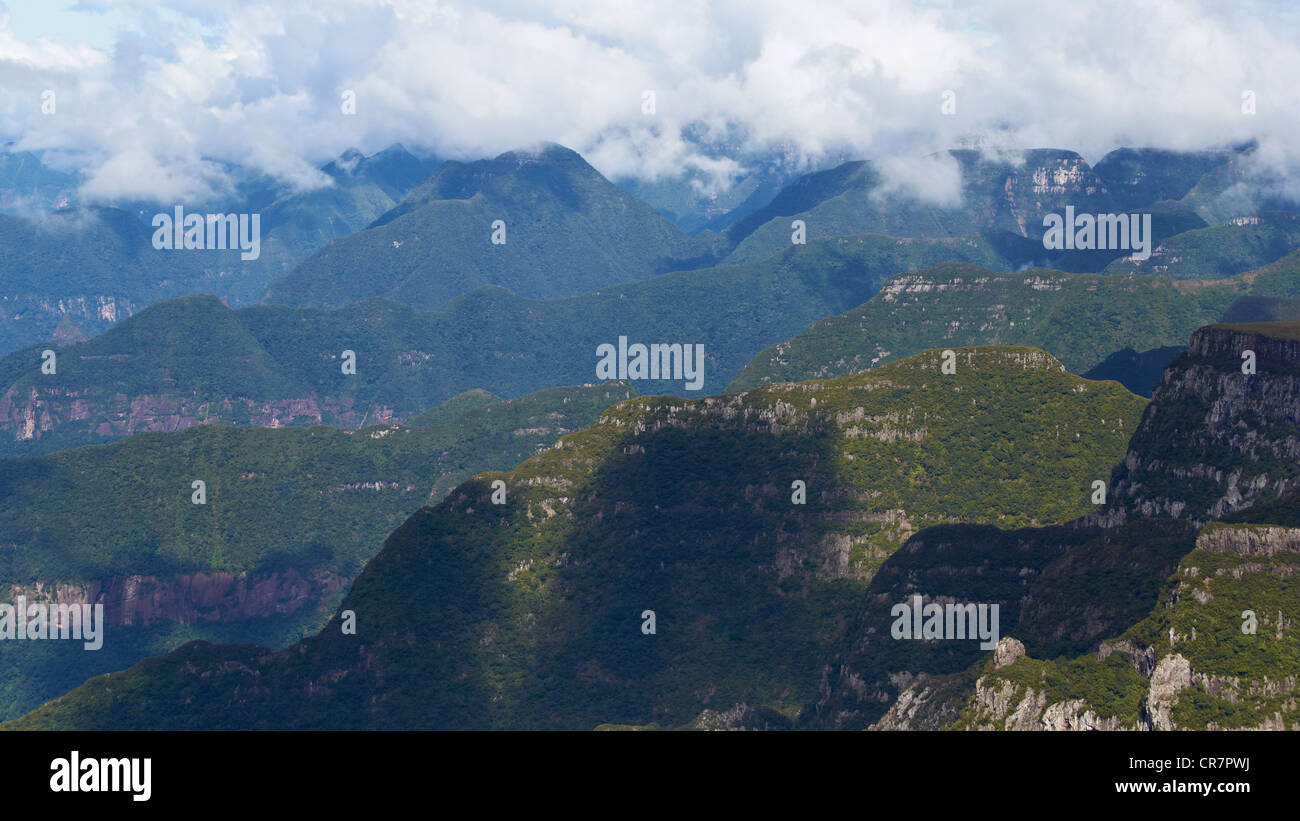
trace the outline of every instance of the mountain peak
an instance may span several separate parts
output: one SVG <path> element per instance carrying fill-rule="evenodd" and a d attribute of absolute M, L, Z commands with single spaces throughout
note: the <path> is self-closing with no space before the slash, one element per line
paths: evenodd
<path fill-rule="evenodd" d="M 520 166 L 531 163 L 578 163 L 584 166 L 590 165 L 577 152 L 562 145 L 549 141 L 504 152 L 493 159 L 494 162 L 516 163 Z"/>
<path fill-rule="evenodd" d="M 381 157 L 396 156 L 415 156 L 400 142 L 396 142 L 373 155 L 370 159 Z"/>
<path fill-rule="evenodd" d="M 348 148 L 335 159 L 320 168 L 323 173 L 333 178 L 352 176 L 366 157 L 356 148 Z"/>
<path fill-rule="evenodd" d="M 1165 516 L 1199 523 L 1274 502 L 1300 484 L 1294 458 L 1294 437 L 1283 432 L 1294 429 L 1300 367 L 1300 321 L 1209 325 L 1194 332 L 1185 353 L 1170 362 L 1153 393 L 1152 408 L 1133 435 L 1127 456 L 1111 480 L 1116 505 L 1103 519 L 1111 525 L 1129 518 Z M 1231 465 L 1231 471 L 1208 466 Z"/>

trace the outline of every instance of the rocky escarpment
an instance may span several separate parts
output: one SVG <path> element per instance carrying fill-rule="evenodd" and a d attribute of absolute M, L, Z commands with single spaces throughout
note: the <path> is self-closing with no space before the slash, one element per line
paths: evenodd
<path fill-rule="evenodd" d="M 319 628 L 340 600 L 349 579 L 328 570 L 307 571 L 285 566 L 272 570 L 239 573 L 209 572 L 169 575 L 109 575 L 88 580 L 38 583 L 0 584 L 0 602 L 17 607 L 21 605 L 103 606 L 98 615 L 91 611 L 100 647 L 89 653 L 77 641 L 0 641 L 0 721 L 15 718 L 94 676 L 120 669 L 193 640 L 254 642 L 266 647 L 282 647 Z M 28 617 L 36 618 L 41 609 L 31 609 Z"/>
<path fill-rule="evenodd" d="M 1300 486 L 1300 322 L 1208 326 L 1194 333 L 1187 351 L 1169 365 L 1111 482 L 1112 502 L 1099 520 L 1111 525 L 1129 518 L 1165 516 L 1188 519 L 1199 524 L 1279 499 Z"/>
<path fill-rule="evenodd" d="M 1015 539 L 975 556 L 962 539 L 898 548 L 912 529 L 953 521 L 1013 527 L 1075 518 L 1088 509 L 1087 480 L 1117 461 L 1145 402 L 1115 384 L 1081 381 L 1044 352 L 1021 348 L 933 350 L 871 371 L 821 383 L 788 384 L 691 401 L 667 397 L 631 398 L 507 474 L 484 474 L 461 486 L 436 507 L 421 509 L 399 528 L 356 580 L 340 607 L 355 613 L 356 633 L 343 633 L 337 616 L 317 635 L 272 657 L 250 656 L 249 651 L 192 645 L 87 686 L 50 706 L 80 726 L 255 726 L 592 728 L 599 725 L 769 727 L 798 722 L 817 695 L 827 657 L 852 625 L 847 616 L 869 599 L 886 617 L 872 622 L 887 633 L 896 591 L 955 601 L 965 580 L 983 579 L 977 602 L 1011 601 L 1044 551 Z M 865 669 L 858 682 L 869 692 L 888 685 L 887 674 L 914 653 L 935 654 L 948 670 L 969 667 L 977 641 L 944 648 L 892 641 L 890 665 Z M 206 700 L 161 704 L 198 680 Z M 113 708 L 94 697 L 81 708 L 81 697 L 106 685 Z M 257 684 L 227 664 L 238 654 Z M 1048 457 L 1071 452 L 1066 471 Z M 506 489 L 504 503 L 493 498 L 498 480 Z"/>
<path fill-rule="evenodd" d="M 746 704 L 736 704 L 732 708 L 720 711 L 706 709 L 689 725 L 689 729 L 707 731 L 734 731 L 757 730 L 766 731 L 790 729 L 791 723 L 789 718 L 774 710 L 754 707 Z"/>
<path fill-rule="evenodd" d="M 979 677 L 974 686 L 974 693 L 952 726 L 967 729 L 1016 731 L 1037 730 L 1125 730 L 1144 729 L 1139 722 L 1126 722 L 1125 717 L 1098 710 L 1083 698 L 1061 697 L 1030 658 L 1026 656 L 1024 645 L 1016 639 L 1007 636 L 1001 640 L 989 665 L 991 671 Z M 893 710 L 886 720 L 892 720 Z"/>
<path fill-rule="evenodd" d="M 1139 521 L 1113 529 L 1064 526 L 1013 531 L 965 526 L 926 529 L 916 535 L 882 567 L 869 592 L 879 594 L 864 600 L 849 640 L 829 665 L 816 711 L 821 725 L 839 728 L 940 729 L 957 721 L 976 687 L 988 649 L 979 643 L 934 637 L 924 642 L 901 641 L 894 635 L 891 607 L 917 593 L 939 602 L 976 602 L 999 607 L 999 630 L 992 640 L 1011 635 L 1017 640 L 998 644 L 993 654 L 997 664 L 1010 664 L 1029 648 L 1048 657 L 1084 652 L 1098 640 L 1122 631 L 1146 615 L 1157 601 L 1162 585 L 1194 542 L 1195 532 L 1184 523 Z M 1012 694 L 1000 693 L 991 705 L 1004 705 Z M 1035 678 L 1034 689 L 1044 689 Z"/>
<path fill-rule="evenodd" d="M 1004 636 L 991 658 L 961 675 L 917 679 L 906 687 L 876 727 L 883 729 L 934 728 L 1020 730 L 1300 729 L 1300 675 L 1291 661 L 1300 647 L 1300 631 L 1295 630 L 1300 598 L 1295 581 L 1300 569 L 1300 529 L 1272 526 L 1210 524 L 1197 537 L 1196 549 L 1185 556 L 1155 611 L 1120 636 L 1102 642 L 1094 653 L 1072 659 L 1041 660 L 1030 657 L 1019 640 Z"/>
<path fill-rule="evenodd" d="M 293 569 L 262 574 L 196 573 L 166 578 L 139 575 L 121 576 L 76 583 L 10 585 L 7 601 L 15 601 L 20 595 L 30 602 L 51 602 L 61 604 L 103 604 L 105 620 L 109 626 L 145 626 L 161 621 L 172 621 L 187 625 L 209 622 L 226 622 L 292 613 L 305 606 L 319 605 L 344 587 L 347 580 L 330 571 L 317 571 L 308 578 Z"/>
<path fill-rule="evenodd" d="M 1214 527 L 1203 530 L 1197 541 L 1197 549 L 1235 556 L 1247 556 L 1272 557 L 1285 553 L 1300 553 L 1300 529 L 1263 525 L 1262 526 Z"/>
<path fill-rule="evenodd" d="M 241 397 L 216 400 L 177 395 L 127 395 L 116 391 L 82 392 L 26 387 L 23 391 L 13 387 L 0 397 L 0 437 L 11 441 L 10 446 L 37 441 L 56 433 L 46 450 L 81 444 L 95 444 L 149 431 L 178 431 L 205 424 L 248 424 L 263 427 L 330 424 L 341 427 L 357 427 L 363 424 L 388 424 L 394 419 L 394 412 L 388 408 L 354 409 L 351 398 L 311 397 L 257 400 Z M 0 444 L 0 455 L 6 451 Z"/>
<path fill-rule="evenodd" d="M 1166 369 L 1120 467 L 1112 475 L 1110 504 L 1075 525 L 1103 525 L 1102 532 L 1114 534 L 1075 556 L 1096 558 L 1099 569 L 1133 565 L 1151 542 L 1151 534 L 1122 530 L 1144 523 L 1161 531 L 1202 525 L 1193 544 L 1189 539 L 1153 610 L 1127 621 L 1108 620 L 1114 632 L 1096 633 L 1093 607 L 1104 603 L 1114 584 L 1092 582 L 1065 561 L 1038 579 L 1021 609 L 1022 623 L 1010 629 L 1031 648 L 1027 653 L 1016 639 L 1004 638 L 995 656 L 959 675 L 918 679 L 905 687 L 877 727 L 944 727 L 978 729 L 1270 729 L 1296 726 L 1300 719 L 1300 679 L 1294 662 L 1300 643 L 1295 627 L 1300 597 L 1295 581 L 1300 567 L 1300 442 L 1300 322 L 1208 326 L 1194 333 L 1189 348 Z M 1060 642 L 1087 641 L 1092 652 L 1061 654 Z M 1114 555 L 1105 560 L 1104 541 Z"/>

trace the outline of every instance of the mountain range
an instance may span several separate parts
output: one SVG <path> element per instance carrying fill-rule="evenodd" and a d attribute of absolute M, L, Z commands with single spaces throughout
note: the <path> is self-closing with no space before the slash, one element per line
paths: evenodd
<path fill-rule="evenodd" d="M 574 151 L 549 143 L 480 160 L 438 162 L 394 146 L 370 157 L 352 149 L 318 169 L 329 184 L 305 192 L 232 164 L 233 188 L 190 208 L 260 213 L 263 253 L 155 250 L 149 202 L 77 203 L 77 180 L 17 151 L 0 156 L 0 585 L 30 600 L 106 604 L 111 641 L 97 654 L 62 643 L 0 642 L 0 684 L 10 728 L 533 728 L 1146 729 L 1296 726 L 1291 576 L 1300 544 L 1300 491 L 1294 476 L 1300 365 L 1300 207 L 1261 177 L 1254 147 L 1188 152 L 1118 148 L 1093 165 L 1071 150 L 949 151 L 908 162 L 828 161 L 808 171 L 779 157 L 748 156 L 726 196 L 714 196 L 700 167 L 652 182 L 607 179 Z M 1152 251 L 1046 249 L 1044 216 L 1064 211 L 1150 214 Z M 900 641 L 890 633 L 894 607 L 914 599 L 1000 611 L 990 647 L 974 641 Z M 645 344 L 699 349 L 702 379 L 602 369 L 603 353 Z"/>
<path fill-rule="evenodd" d="M 1300 292 L 1300 252 L 1293 252 L 1279 260 L 1229 278 L 1217 280 L 1177 280 L 1155 275 L 1075 274 L 1031 268 L 1009 276 L 973 264 L 951 263 L 891 278 L 871 300 L 843 314 L 823 318 L 792 339 L 767 347 L 745 367 L 727 389 L 740 391 L 763 383 L 827 377 L 850 373 L 929 346 L 983 344 L 1029 344 L 1049 351 L 1077 373 L 1085 373 L 1122 348 L 1141 350 L 1184 344 L 1197 327 L 1220 320 L 1227 312 L 1248 310 L 1239 300 L 1248 299 L 1273 307 L 1271 312 L 1280 319 Z"/>
<path fill-rule="evenodd" d="M 516 151 L 473 163 L 447 162 L 396 206 L 361 231 L 325 247 L 270 286 L 265 297 L 270 303 L 335 308 L 370 297 L 388 297 L 425 310 L 437 309 L 454 297 L 483 285 L 497 285 L 529 298 L 564 297 L 691 266 L 691 259 L 705 260 L 682 231 L 647 205 L 603 178 L 574 151 L 549 144 L 533 152 Z"/>
<path fill-rule="evenodd" d="M 235 305 L 255 304 L 272 281 L 321 246 L 365 227 L 395 206 L 405 193 L 427 176 L 433 164 L 396 145 L 367 158 L 352 150 L 322 168 L 324 186 L 298 193 L 266 179 L 251 179 L 238 193 L 215 201 L 179 203 L 186 213 L 259 213 L 261 235 L 259 258 L 243 260 L 238 250 L 155 250 L 153 215 L 172 214 L 175 203 L 129 202 L 83 206 L 65 196 L 75 178 L 55 176 L 57 194 L 50 194 L 50 172 L 31 155 L 0 154 L 0 202 L 29 196 L 23 192 L 46 192 L 39 202 L 65 206 L 51 211 L 0 212 L 0 354 L 48 339 L 60 322 L 71 319 L 85 332 L 97 333 L 157 301 L 198 293 L 213 293 Z"/>
<path fill-rule="evenodd" d="M 1122 349 L 1146 350 L 1183 344 L 1196 327 L 1219 320 L 1243 298 L 1270 299 L 1271 317 L 1291 316 L 1286 300 L 1300 297 L 1300 251 L 1226 280 L 1190 281 L 1151 275 L 1072 274 L 1034 268 L 1013 275 L 994 234 L 951 240 L 905 240 L 871 235 L 812 241 L 758 263 L 675 273 L 563 300 L 527 300 L 495 287 L 460 296 L 440 312 L 425 313 L 377 299 L 330 311 L 260 305 L 233 312 L 211 297 L 191 297 L 154 306 L 97 338 L 54 348 L 59 364 L 56 374 L 42 374 L 42 344 L 0 359 L 0 431 L 7 433 L 0 455 L 31 455 L 150 430 L 175 430 L 206 422 L 265 425 L 330 424 L 347 427 L 402 420 L 464 391 L 479 388 L 510 398 L 555 385 L 583 383 L 596 377 L 597 347 L 627 339 L 705 345 L 705 392 L 845 374 L 937 345 L 1024 344 L 1049 350 L 1076 373 L 1085 373 Z M 689 395 L 685 381 L 657 379 L 633 382 L 637 392 Z M 342 373 L 344 350 L 358 355 L 356 374 Z M 1152 386 L 1135 380 L 1130 386 L 1145 394 Z"/>
<path fill-rule="evenodd" d="M 120 669 L 194 639 L 255 641 L 277 648 L 320 628 L 348 585 L 390 532 L 422 505 L 435 503 L 474 473 L 509 469 L 549 447 L 557 438 L 593 424 L 607 407 L 632 395 L 627 382 L 553 389 L 514 400 L 502 400 L 480 390 L 459 396 L 401 426 L 385 425 L 345 431 L 329 427 L 259 428 L 206 425 L 174 433 L 147 433 L 108 445 L 78 448 L 36 458 L 0 461 L 0 587 L 10 600 L 97 601 L 104 604 L 110 637 L 101 650 L 87 653 L 78 644 L 0 642 L 0 717 L 13 718 L 95 675 Z M 193 503 L 194 481 L 203 482 L 204 504 Z"/>
<path fill-rule="evenodd" d="M 486 473 L 460 486 L 437 506 L 420 510 L 390 536 L 319 634 L 279 653 L 248 647 L 190 643 L 173 653 L 91 682 L 14 726 L 141 727 L 540 727 L 590 729 L 601 723 L 680 726 L 740 703 L 758 705 L 793 722 L 818 691 L 822 660 L 849 626 L 843 619 L 911 533 L 947 521 L 1012 527 L 1068 520 L 1089 511 L 1090 482 L 1118 460 L 1146 402 L 1112 382 L 1090 383 L 1069 374 L 1050 356 L 1029 348 L 983 347 L 954 350 L 956 373 L 943 373 L 943 351 L 931 351 L 856 375 L 693 401 L 650 397 L 627 400 L 606 411 L 597 423 L 507 473 Z M 356 636 L 340 630 L 344 611 L 356 614 Z M 498 478 L 508 493 L 502 505 L 491 501 Z M 647 609 L 658 619 L 654 634 L 642 632 Z"/>
<path fill-rule="evenodd" d="M 1035 265 L 1082 273 L 1126 264 L 1124 251 L 1048 251 L 1042 245 L 1043 217 L 1071 205 L 1082 211 L 1151 213 L 1154 254 L 1138 272 L 1190 278 L 1231 275 L 1265 264 L 1294 249 L 1293 206 L 1265 193 L 1242 199 L 1251 151 L 1178 152 L 1118 149 L 1091 167 L 1078 153 L 1052 149 L 1007 152 L 957 150 L 919 160 L 907 168 L 858 160 L 796 177 L 779 158 L 753 158 L 754 189 L 742 206 L 715 216 L 693 236 L 562 146 L 548 144 L 484 160 L 446 162 L 417 158 L 398 144 L 367 158 L 353 149 L 319 169 L 326 185 L 299 193 L 252 172 L 232 166 L 237 190 L 214 203 L 186 203 L 188 211 L 258 212 L 265 235 L 257 261 L 220 251 L 155 251 L 150 243 L 152 215 L 174 205 L 128 202 L 90 207 L 72 203 L 58 212 L 0 220 L 1 247 L 19 253 L 0 267 L 0 353 L 43 341 L 67 318 L 92 335 L 161 299 L 211 292 L 236 307 L 259 302 L 334 309 L 370 297 L 384 297 L 428 311 L 481 286 L 496 285 L 528 299 L 572 296 L 673 271 L 761 261 L 792 247 L 793 221 L 802 221 L 808 239 L 877 234 L 913 239 L 949 239 L 980 235 L 996 245 L 1010 270 Z M 0 169 L 0 195 L 42 189 L 59 204 L 69 183 L 28 154 L 10 154 Z M 1275 207 L 1276 214 L 1247 210 L 1255 202 Z"/>
<path fill-rule="evenodd" d="M 1111 383 L 1081 381 L 1040 350 L 994 347 L 931 351 L 857 374 L 690 402 L 639 397 L 614 406 L 593 426 L 508 473 L 478 476 L 395 531 L 319 634 L 281 652 L 200 642 L 87 683 L 8 728 L 424 727 L 820 727 L 1053 729 L 1281 727 L 1295 725 L 1292 570 L 1300 543 L 1294 441 L 1300 322 L 1206 326 L 1167 370 L 1149 404 Z M 891 609 L 911 598 L 1001 605 L 1001 633 L 991 657 L 969 641 L 901 641 L 891 635 Z M 513 500 L 493 506 L 490 483 L 500 477 Z M 1211 459 L 1237 465 L 1231 476 L 1201 469 Z M 1098 501 L 1091 479 L 1100 470 L 1111 496 Z M 1242 372 L 1240 352 L 1256 352 L 1257 372 Z M 360 626 L 355 636 L 338 629 L 348 610 Z"/>
<path fill-rule="evenodd" d="M 529 300 L 493 286 L 457 298 L 440 311 L 424 312 L 378 298 L 331 311 L 266 305 L 232 311 L 211 296 L 189 297 L 152 306 L 93 340 L 56 347 L 56 374 L 41 372 L 43 345 L 25 348 L 0 361 L 0 429 L 5 435 L 0 455 L 31 455 L 73 445 L 95 443 L 145 430 L 173 430 L 204 422 L 271 425 L 325 423 L 349 427 L 405 419 L 463 391 L 479 388 L 510 398 L 551 386 L 589 382 L 596 378 L 597 348 L 623 337 L 635 341 L 704 345 L 704 393 L 718 392 L 763 346 L 794 334 L 819 317 L 861 303 L 892 274 L 955 258 L 1002 265 L 996 245 L 985 237 L 901 242 L 889 237 L 869 236 L 820 241 L 795 247 L 762 262 L 673 273 L 561 300 Z M 685 380 L 649 379 L 633 383 L 637 392 L 687 393 Z M 355 374 L 343 373 L 343 351 L 357 354 Z"/>

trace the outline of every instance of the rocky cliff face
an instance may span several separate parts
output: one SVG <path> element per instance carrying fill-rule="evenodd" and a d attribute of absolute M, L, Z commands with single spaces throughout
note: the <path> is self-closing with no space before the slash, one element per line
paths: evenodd
<path fill-rule="evenodd" d="M 1197 541 L 1197 550 L 1234 556 L 1253 556 L 1270 558 L 1287 553 L 1300 554 L 1300 530 L 1294 528 L 1266 526 L 1208 528 L 1203 531 Z"/>
<path fill-rule="evenodd" d="M 320 397 L 313 396 L 260 401 L 239 397 L 216 401 L 176 395 L 128 395 L 107 391 L 96 394 L 42 390 L 31 387 L 22 392 L 12 388 L 0 397 L 0 436 L 19 444 L 53 436 L 49 448 L 39 448 L 36 452 L 83 444 L 95 444 L 149 431 L 177 431 L 205 424 L 244 424 L 266 427 L 325 424 L 350 428 L 366 424 L 386 424 L 393 421 L 394 411 L 384 408 L 372 409 L 368 414 L 354 409 L 350 398 Z M 27 448 L 21 452 L 26 456 L 34 452 Z"/>
<path fill-rule="evenodd" d="M 89 683 L 133 703 L 83 718 L 120 727 L 195 720 L 206 726 L 270 726 L 583 728 L 608 724 L 767 728 L 793 723 L 816 697 L 830 649 L 852 628 L 851 614 L 868 599 L 873 603 L 871 627 L 887 636 L 895 590 L 957 600 L 965 582 L 979 577 L 985 586 L 974 600 L 997 603 L 1019 593 L 1046 551 L 1016 541 L 974 554 L 964 541 L 935 540 L 897 550 L 912 530 L 945 522 L 985 522 L 984 530 L 1075 518 L 1089 508 L 1086 479 L 1117 461 L 1144 403 L 1114 384 L 1081 381 L 1044 352 L 1019 348 L 958 348 L 947 358 L 938 350 L 829 382 L 783 385 L 696 400 L 644 396 L 610 407 L 598 421 L 506 474 L 483 474 L 407 520 L 359 576 L 341 607 L 356 612 L 357 633 L 343 634 L 336 617 L 317 636 L 268 659 L 244 659 L 267 691 L 252 692 L 224 649 L 192 646 L 120 674 L 127 679 L 153 675 L 201 677 L 214 702 L 147 706 L 108 678 Z M 965 668 L 976 658 L 978 642 L 934 648 L 887 640 L 892 661 L 915 652 L 943 656 L 949 670 Z M 891 670 L 880 664 L 834 681 L 878 706 Z M 1047 465 L 1063 451 L 1074 453 L 1073 473 Z M 500 477 L 508 491 L 504 504 L 494 503 L 491 484 Z M 150 699 L 184 689 L 149 686 Z"/>
<path fill-rule="evenodd" d="M 1110 524 L 1136 517 L 1166 516 L 1201 523 L 1281 498 L 1300 486 L 1300 333 L 1300 322 L 1208 326 L 1195 332 L 1186 353 L 1172 362 L 1157 386 L 1124 460 L 1111 479 L 1112 504 L 1098 520 Z"/>
<path fill-rule="evenodd" d="M 1089 591 L 1087 575 L 1058 562 L 1068 573 L 1044 573 L 1022 603 L 1016 635 L 1044 649 L 1063 639 L 1090 642 L 1095 649 L 1086 655 L 1042 661 L 1015 639 L 1005 637 L 992 658 L 962 674 L 922 677 L 908 683 L 876 726 L 883 729 L 955 727 L 973 729 L 1127 729 L 1144 730 L 1296 727 L 1300 719 L 1300 676 L 1295 669 L 1300 592 L 1293 581 L 1300 566 L 1300 528 L 1300 493 L 1300 322 L 1208 326 L 1195 332 L 1187 351 L 1168 366 L 1111 483 L 1112 503 L 1074 526 L 1102 526 L 1132 565 L 1150 540 L 1122 536 L 1123 529 L 1144 523 L 1174 531 L 1180 526 L 1169 518 L 1203 527 L 1188 545 L 1154 609 L 1135 620 L 1105 625 L 1117 631 L 1097 634 L 1091 609 L 1104 604 L 1101 588 Z M 1096 547 L 1074 554 L 1100 559 Z M 1060 606 L 1073 596 L 1079 606 Z"/>
<path fill-rule="evenodd" d="M 272 657 L 197 645 L 93 682 L 31 717 L 24 726 L 151 727 L 160 721 L 265 722 L 270 726 L 362 726 L 592 727 L 603 721 L 727 727 L 760 724 L 746 710 L 762 706 L 818 728 L 1145 729 L 1299 726 L 1296 609 L 1300 529 L 1210 523 L 1198 535 L 1190 511 L 1209 518 L 1230 483 L 1260 488 L 1233 510 L 1248 512 L 1289 486 L 1285 460 L 1297 427 L 1286 424 L 1297 357 L 1286 328 L 1210 328 L 1166 375 L 1130 451 L 1114 513 L 1081 524 L 1011 530 L 1016 519 L 989 515 L 1012 502 L 1020 517 L 1058 492 L 1086 503 L 1087 470 L 1050 493 L 1071 442 L 1089 442 L 1083 453 L 1093 459 L 1104 436 L 1076 430 L 1079 401 L 1097 401 L 1098 383 L 1079 383 L 1038 351 L 961 349 L 954 381 L 943 381 L 935 351 L 849 377 L 693 401 L 641 398 L 614 406 L 594 425 L 505 475 L 510 504 L 492 505 L 489 474 L 464 484 L 436 509 L 422 509 L 398 530 L 353 586 L 343 607 L 354 608 L 366 632 L 346 637 L 333 619 L 320 634 Z M 917 594 L 931 602 L 999 605 L 1001 642 L 992 655 L 971 641 L 904 641 L 892 636 L 893 606 Z M 165 700 L 198 676 L 210 687 L 210 705 Z M 1082 414 L 1117 434 L 1125 415 L 1101 404 Z M 909 538 L 871 517 L 895 511 L 917 532 Z M 1245 344 L 1255 345 L 1256 374 L 1232 374 Z M 396 602 L 431 602 L 416 625 Z M 967 426 L 1029 424 L 1013 437 Z M 808 477 L 806 506 L 789 497 L 795 477 Z M 1175 558 L 1148 549 L 1168 531 Z M 989 464 L 1005 472 L 1018 457 L 1027 465 L 993 482 Z M 644 632 L 645 613 L 658 614 L 658 633 Z M 1031 474 L 1022 497 L 1009 478 Z M 1076 649 L 1034 654 L 1057 643 Z M 240 652 L 240 671 L 225 671 Z"/>
<path fill-rule="evenodd" d="M 1161 585 L 1193 543 L 1195 531 L 1181 522 L 1135 522 L 1111 529 L 1069 525 L 1013 531 L 963 526 L 922 530 L 885 563 L 860 609 L 849 640 L 827 666 L 822 692 L 814 707 L 817 726 L 851 729 L 940 729 L 957 722 L 979 685 L 980 669 L 991 654 L 976 643 L 938 638 L 921 642 L 896 640 L 892 633 L 889 607 L 917 593 L 939 602 L 980 602 L 999 606 L 999 643 L 992 655 L 999 666 L 1010 665 L 1025 654 L 1025 647 L 1048 648 L 1047 657 L 1077 653 L 1140 620 L 1157 601 Z M 991 713 L 1010 719 L 1020 707 L 1003 708 L 1019 700 L 1000 686 L 983 694 Z M 1057 717 L 1058 723 L 1091 725 L 1098 722 L 1083 716 L 1084 708 L 1073 720 L 1068 711 Z M 1046 689 L 1036 678 L 1031 685 L 1038 692 Z M 1048 699 L 1047 693 L 1036 692 L 1034 699 Z"/>
<path fill-rule="evenodd" d="M 1165 596 L 1150 615 L 1117 638 L 1101 642 L 1097 651 L 1084 657 L 1043 661 L 1029 657 L 1022 642 L 1005 636 L 991 658 L 983 664 L 972 689 L 963 675 L 920 679 L 908 685 L 876 726 L 880 729 L 940 728 L 1018 730 L 1059 730 L 1300 729 L 1300 677 L 1291 661 L 1300 645 L 1296 607 L 1300 600 L 1293 580 L 1300 571 L 1300 529 L 1271 526 L 1210 524 L 1199 534 L 1195 550 L 1184 557 Z"/>
<path fill-rule="evenodd" d="M 305 606 L 316 605 L 343 588 L 347 581 L 336 574 L 323 571 L 306 578 L 293 569 L 266 574 L 199 573 L 166 579 L 137 575 L 75 583 L 11 585 L 6 601 L 12 602 L 21 595 L 29 602 L 50 602 L 66 604 L 103 604 L 105 618 L 109 626 L 144 626 L 166 620 L 188 625 L 210 622 L 242 620 L 291 613 Z"/>

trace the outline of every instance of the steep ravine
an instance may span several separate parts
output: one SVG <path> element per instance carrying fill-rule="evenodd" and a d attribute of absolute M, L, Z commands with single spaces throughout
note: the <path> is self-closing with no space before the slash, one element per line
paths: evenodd
<path fill-rule="evenodd" d="M 1022 641 L 1004 636 L 991 658 L 972 671 L 952 676 L 921 680 L 906 688 L 875 729 L 931 728 L 1017 730 L 1055 730 L 1300 729 L 1300 631 L 1296 631 L 1300 593 L 1300 529 L 1267 526 L 1211 524 L 1201 531 L 1194 551 L 1182 560 L 1157 608 L 1118 638 L 1102 641 L 1094 653 L 1082 657 L 1041 660 L 1028 656 Z"/>
<path fill-rule="evenodd" d="M 1074 526 L 1120 532 L 1144 520 L 1175 533 L 1179 526 L 1200 528 L 1148 614 L 1125 629 L 1095 636 L 1082 656 L 1062 649 L 1047 653 L 1043 633 L 1061 622 L 1032 614 L 1003 637 L 993 656 L 960 673 L 919 678 L 904 688 L 876 728 L 1059 729 L 1300 729 L 1300 587 L 1300 397 L 1300 322 L 1208 326 L 1194 333 L 1187 352 L 1170 363 L 1111 482 L 1112 503 Z M 1130 550 L 1143 548 L 1145 540 L 1131 540 Z M 1081 588 L 1073 594 L 1081 599 L 1092 592 Z M 1070 595 L 1068 588 L 1057 588 L 1054 595 Z"/>

